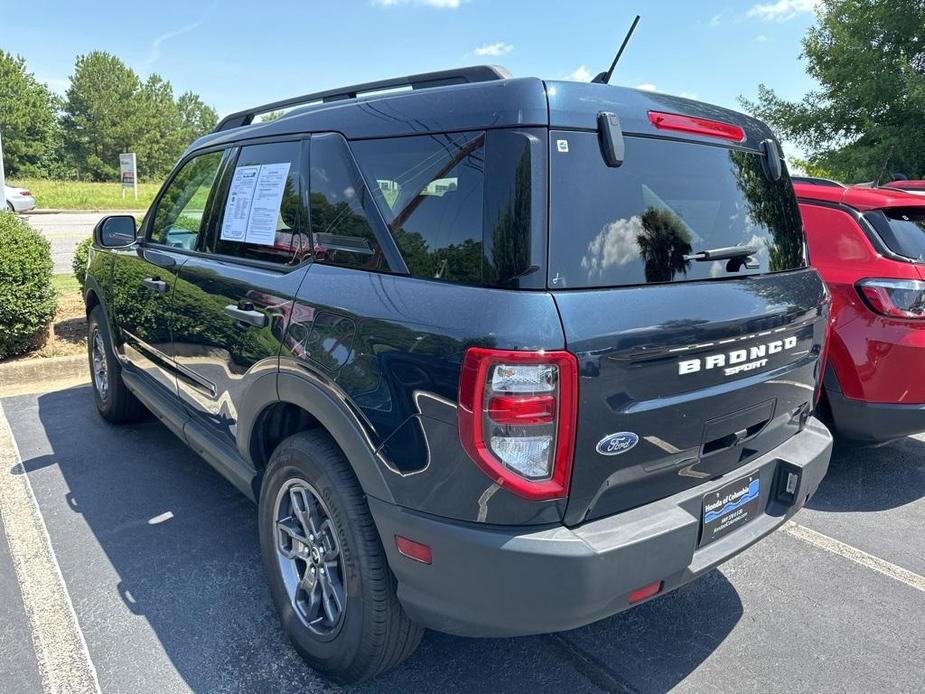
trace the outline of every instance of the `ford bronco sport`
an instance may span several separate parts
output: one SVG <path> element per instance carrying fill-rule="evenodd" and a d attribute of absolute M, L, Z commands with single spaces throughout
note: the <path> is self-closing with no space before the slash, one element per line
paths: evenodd
<path fill-rule="evenodd" d="M 97 408 L 110 422 L 127 422 L 147 408 L 258 505 L 260 542 L 270 590 L 288 637 L 314 668 L 341 682 L 364 680 L 400 662 L 413 652 L 425 627 L 467 636 L 512 636 L 572 629 L 618 612 L 698 577 L 779 527 L 813 495 L 827 469 L 832 437 L 813 416 L 830 299 L 817 273 L 807 266 L 797 202 L 775 138 L 759 120 L 690 100 L 603 85 L 510 78 L 501 68 L 477 67 L 359 85 L 278 102 L 229 116 L 185 153 L 136 231 L 134 218 L 114 215 L 98 223 L 88 271 L 89 352 Z M 289 108 L 284 118 L 259 123 L 257 114 Z"/>

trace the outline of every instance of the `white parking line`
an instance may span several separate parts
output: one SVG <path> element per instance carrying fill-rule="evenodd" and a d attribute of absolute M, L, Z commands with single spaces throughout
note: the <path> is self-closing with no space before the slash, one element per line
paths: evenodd
<path fill-rule="evenodd" d="M 835 539 L 791 521 L 786 524 L 785 531 L 791 536 L 843 557 L 861 565 L 888 576 L 920 591 L 925 592 L 925 577 L 908 570 Z"/>
<path fill-rule="evenodd" d="M 51 544 L 47 530 L 6 417 L 0 404 L 0 511 L 26 612 L 31 623 L 33 644 L 44 689 L 51 694 L 94 694 L 100 692 L 99 682 Z"/>

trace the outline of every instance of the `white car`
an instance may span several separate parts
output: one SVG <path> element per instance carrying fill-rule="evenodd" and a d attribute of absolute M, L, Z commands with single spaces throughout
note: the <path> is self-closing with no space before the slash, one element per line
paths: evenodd
<path fill-rule="evenodd" d="M 35 208 L 36 202 L 35 198 L 29 190 L 22 188 L 13 187 L 4 185 L 4 195 L 6 207 L 9 211 L 16 213 L 22 213 L 30 211 Z"/>

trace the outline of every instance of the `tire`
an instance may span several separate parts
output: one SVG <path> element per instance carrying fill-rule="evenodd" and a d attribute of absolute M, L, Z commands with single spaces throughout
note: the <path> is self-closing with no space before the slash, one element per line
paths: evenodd
<path fill-rule="evenodd" d="M 11 202 L 10 204 L 9 201 L 7 204 L 7 208 L 9 212 L 15 214 L 16 212 L 14 207 Z"/>
<path fill-rule="evenodd" d="M 267 467 L 259 499 L 259 532 L 262 555 L 271 595 L 288 638 L 311 667 L 337 683 L 350 684 L 370 679 L 406 660 L 417 648 L 424 630 L 409 619 L 396 598 L 396 583 L 359 483 L 341 450 L 325 431 L 313 430 L 293 435 L 281 443 L 274 452 Z M 313 528 L 322 530 L 307 545 L 293 538 L 292 530 L 303 539 Z M 312 514 L 299 513 L 312 503 Z M 327 566 L 326 578 L 321 580 L 321 572 Z"/>
<path fill-rule="evenodd" d="M 120 424 L 140 420 L 147 412 L 142 403 L 129 391 L 122 380 L 121 367 L 114 355 L 107 321 L 101 306 L 97 305 L 90 313 L 88 324 L 88 355 L 92 387 L 96 406 L 101 416 L 111 423 Z"/>

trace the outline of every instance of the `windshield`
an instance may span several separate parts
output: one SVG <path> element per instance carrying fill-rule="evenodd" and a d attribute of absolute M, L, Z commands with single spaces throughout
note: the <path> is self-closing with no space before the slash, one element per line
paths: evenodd
<path fill-rule="evenodd" d="M 804 266 L 802 224 L 788 175 L 775 183 L 765 175 L 760 154 L 722 147 L 643 137 L 625 137 L 625 161 L 618 169 L 605 165 L 596 133 L 559 131 L 551 133 L 550 286 L 557 288 L 602 287 L 723 278 L 790 270 Z M 739 246 L 743 254 L 725 253 L 716 261 L 696 254 Z"/>
<path fill-rule="evenodd" d="M 925 210 L 918 208 L 909 208 L 905 209 L 892 209 L 870 212 L 865 215 L 877 231 L 879 235 L 890 250 L 900 255 L 920 261 L 925 261 Z"/>

